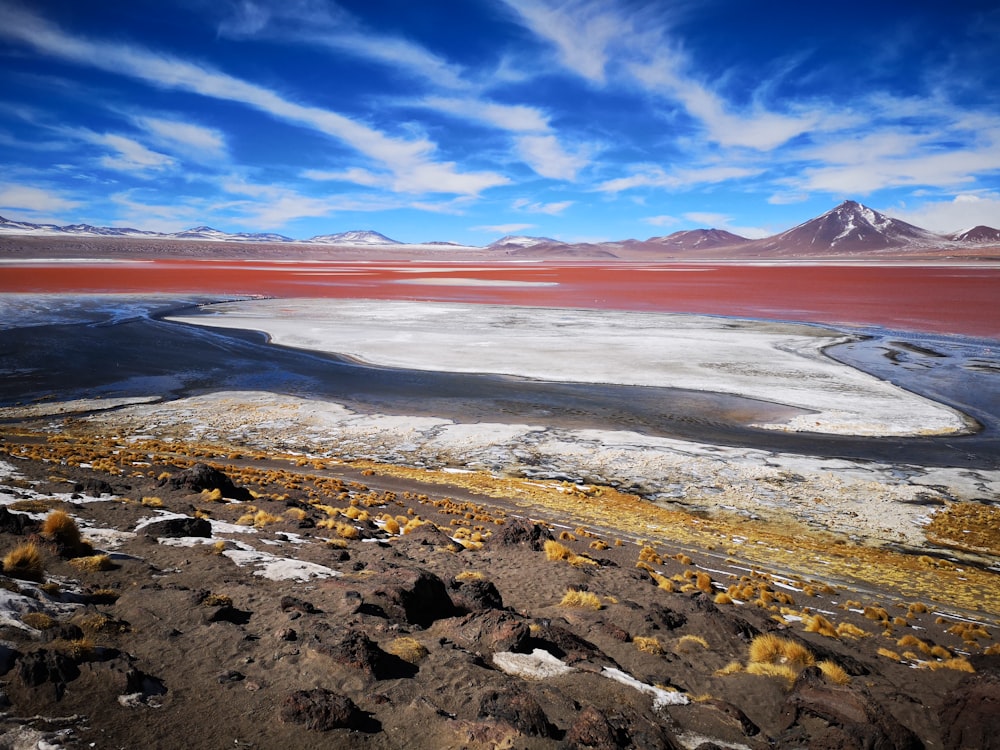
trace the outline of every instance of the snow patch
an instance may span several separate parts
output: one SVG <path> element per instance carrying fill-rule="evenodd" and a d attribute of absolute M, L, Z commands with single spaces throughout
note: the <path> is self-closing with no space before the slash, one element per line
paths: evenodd
<path fill-rule="evenodd" d="M 528 679 L 541 680 L 564 675 L 575 671 L 575 669 L 565 664 L 560 660 L 543 649 L 536 649 L 530 654 L 507 652 L 498 652 L 493 655 L 493 662 L 502 672 Z"/>

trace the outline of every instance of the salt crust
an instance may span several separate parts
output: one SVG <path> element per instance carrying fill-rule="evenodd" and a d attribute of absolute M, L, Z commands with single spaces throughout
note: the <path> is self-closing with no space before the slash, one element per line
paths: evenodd
<path fill-rule="evenodd" d="M 633 688 L 641 692 L 649 694 L 653 697 L 653 708 L 659 710 L 672 705 L 686 705 L 690 703 L 688 696 L 680 692 L 670 691 L 643 683 L 624 672 L 615 668 L 604 667 L 601 674 L 615 681 Z"/>
<path fill-rule="evenodd" d="M 379 366 L 438 371 L 503 374 L 552 381 L 671 387 L 738 395 L 786 405 L 813 412 L 784 422 L 757 425 L 769 429 L 872 436 L 951 434 L 968 431 L 967 421 L 960 413 L 824 356 L 822 348 L 848 339 L 838 332 L 807 325 L 754 322 L 694 315 L 397 301 L 282 299 L 223 303 L 203 308 L 210 315 L 170 317 L 175 321 L 210 326 L 258 330 L 267 333 L 275 343 L 297 348 L 343 354 Z"/>
<path fill-rule="evenodd" d="M 766 516 L 786 513 L 830 531 L 919 545 L 925 544 L 922 527 L 930 504 L 1000 495 L 1000 471 L 936 468 L 802 456 L 748 448 L 716 446 L 625 431 L 558 429 L 539 425 L 457 424 L 442 418 L 391 416 L 355 412 L 343 405 L 266 392 L 241 391 L 213 393 L 155 405 L 133 405 L 116 412 L 90 415 L 87 421 L 127 433 L 155 432 L 165 440 L 233 442 L 276 452 L 296 452 L 319 457 L 360 458 L 430 467 L 452 466 L 532 477 L 569 477 L 582 483 L 626 487 L 667 503 L 675 497 L 688 506 Z"/>
<path fill-rule="evenodd" d="M 506 673 L 528 679 L 542 680 L 567 674 L 576 671 L 573 667 L 568 666 L 545 650 L 536 648 L 531 654 L 508 652 L 496 652 L 493 656 L 493 664 Z"/>

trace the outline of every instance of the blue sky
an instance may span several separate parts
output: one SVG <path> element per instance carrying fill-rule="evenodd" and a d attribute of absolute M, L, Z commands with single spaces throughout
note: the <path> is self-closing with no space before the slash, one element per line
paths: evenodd
<path fill-rule="evenodd" d="M 1000 226 L 1000 10 L 993 1 L 828 3 L 728 0 L 340 0 L 138 0 L 83 3 L 73 0 L 0 1 L 0 216 L 25 221 L 129 226 L 170 232 L 204 223 L 226 231 L 274 231 L 296 238 L 369 227 L 402 241 L 451 240 L 480 246 L 508 233 L 550 236 L 567 241 L 641 238 L 710 225 L 755 238 L 779 232 L 851 199 L 932 230 L 954 231 L 980 224 Z"/>

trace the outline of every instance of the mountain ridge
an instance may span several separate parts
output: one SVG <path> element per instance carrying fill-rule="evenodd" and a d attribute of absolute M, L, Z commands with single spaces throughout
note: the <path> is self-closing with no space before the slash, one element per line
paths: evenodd
<path fill-rule="evenodd" d="M 717 228 L 682 230 L 665 236 L 592 243 L 569 243 L 547 237 L 508 235 L 479 248 L 511 256 L 550 254 L 565 257 L 646 257 L 666 252 L 689 257 L 729 257 L 771 257 L 849 256 L 874 252 L 983 247 L 1000 244 L 1000 229 L 982 225 L 958 232 L 939 234 L 888 216 L 852 200 L 846 200 L 825 213 L 770 237 L 751 239 Z M 56 225 L 14 221 L 0 216 L 0 235 L 26 235 L 124 238 L 226 242 L 297 244 L 345 247 L 387 247 L 454 246 L 449 242 L 402 243 L 374 230 L 356 230 L 320 235 L 301 240 L 274 233 L 228 233 L 203 225 L 172 233 L 162 233 L 128 227 L 97 227 L 87 224 Z"/>

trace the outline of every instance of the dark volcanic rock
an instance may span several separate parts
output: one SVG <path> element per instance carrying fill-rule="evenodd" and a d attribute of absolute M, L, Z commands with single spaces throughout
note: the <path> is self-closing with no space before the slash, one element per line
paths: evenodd
<path fill-rule="evenodd" d="M 280 715 L 283 722 L 304 724 L 309 730 L 324 731 L 340 728 L 350 728 L 361 729 L 364 722 L 364 715 L 350 698 L 322 687 L 310 690 L 299 690 L 288 694 L 282 703 Z"/>
<path fill-rule="evenodd" d="M 211 524 L 207 519 L 190 517 L 170 518 L 151 522 L 142 528 L 142 533 L 148 536 L 173 538 L 188 537 L 201 537 L 206 538 L 211 537 Z"/>
<path fill-rule="evenodd" d="M 40 522 L 33 520 L 25 513 L 18 513 L 9 511 L 6 507 L 0 505 L 0 532 L 4 532 L 19 535 L 34 533 L 38 531 L 41 527 Z"/>
<path fill-rule="evenodd" d="M 40 649 L 23 655 L 17 662 L 16 673 L 23 684 L 29 687 L 35 687 L 48 683 L 53 685 L 57 699 L 61 697 L 65 689 L 67 683 L 79 677 L 80 673 L 79 667 L 71 657 L 60 652 L 46 649 Z"/>
<path fill-rule="evenodd" d="M 553 539 L 551 533 L 544 527 L 538 524 L 533 524 L 525 520 L 517 519 L 508 522 L 491 536 L 488 543 L 491 548 L 504 547 L 514 547 L 525 546 L 535 551 L 542 551 L 545 541 Z"/>
<path fill-rule="evenodd" d="M 943 732 L 943 743 L 946 750 L 959 750 L 963 748 L 975 748 L 985 750 L 995 750 L 1000 748 L 1000 674 L 992 671 L 968 676 L 952 691 L 939 710 L 939 716 Z"/>
<path fill-rule="evenodd" d="M 811 667 L 802 672 L 786 699 L 783 714 L 787 727 L 778 740 L 778 747 L 798 747 L 806 740 L 809 747 L 824 750 L 918 750 L 924 747 L 915 734 L 900 723 L 865 691 L 826 683 L 819 668 Z"/>
<path fill-rule="evenodd" d="M 586 662 L 617 667 L 617 663 L 592 643 L 561 626 L 549 623 L 537 628 L 531 641 L 530 648 L 542 648 L 571 665 Z"/>
<path fill-rule="evenodd" d="M 468 614 L 463 617 L 446 620 L 434 626 L 436 631 L 461 647 L 471 651 L 488 651 L 495 652 L 508 651 L 525 653 L 530 651 L 531 633 L 528 621 L 519 615 L 507 611 L 494 609 Z"/>
<path fill-rule="evenodd" d="M 376 605 L 390 620 L 426 627 L 437 620 L 453 616 L 455 608 L 443 581 L 433 573 L 417 568 L 399 568 L 385 567 L 370 579 L 369 588 L 365 596 L 365 602 Z"/>
<path fill-rule="evenodd" d="M 74 492 L 85 492 L 93 496 L 98 497 L 104 494 L 115 494 L 113 486 L 107 481 L 92 477 L 82 482 L 74 483 Z"/>
<path fill-rule="evenodd" d="M 506 723 L 522 734 L 543 737 L 555 737 L 555 729 L 550 723 L 538 702 L 529 694 L 518 687 L 509 688 L 487 692 L 480 701 L 479 718 L 487 718 Z"/>
<path fill-rule="evenodd" d="M 614 726 L 605 715 L 593 706 L 589 706 L 580 712 L 576 720 L 567 733 L 565 739 L 567 748 L 571 750 L 582 750 L 586 748 L 596 750 L 615 750 L 629 746 L 630 742 L 627 732 L 621 727 Z"/>
<path fill-rule="evenodd" d="M 316 643 L 314 647 L 316 651 L 328 657 L 337 663 L 378 680 L 413 676 L 417 670 L 412 664 L 382 650 L 378 645 L 359 630 L 349 630 L 339 638 L 335 637 Z"/>
<path fill-rule="evenodd" d="M 248 501 L 252 499 L 251 493 L 245 488 L 237 487 L 230 478 L 220 471 L 200 463 L 175 475 L 161 481 L 159 486 L 168 486 L 173 489 L 191 492 L 211 491 L 218 489 L 224 497 L 242 501 Z"/>
<path fill-rule="evenodd" d="M 451 599 L 455 607 L 459 610 L 467 612 L 478 612 L 490 609 L 503 609 L 502 597 L 494 584 L 487 580 L 470 580 L 468 581 L 453 581 L 451 585 Z"/>

